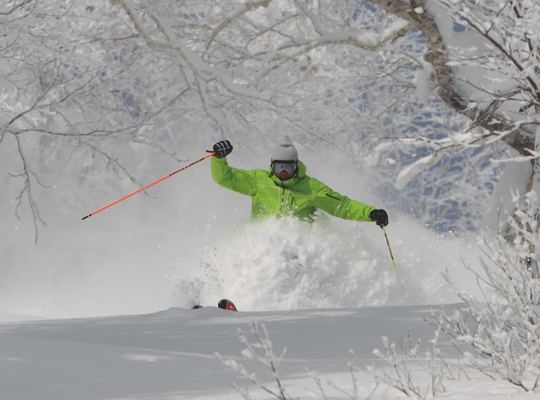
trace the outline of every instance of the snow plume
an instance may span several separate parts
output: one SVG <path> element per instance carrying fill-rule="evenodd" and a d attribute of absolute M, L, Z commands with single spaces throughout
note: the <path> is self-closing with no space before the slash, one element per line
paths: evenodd
<path fill-rule="evenodd" d="M 399 276 L 394 271 L 383 234 L 375 224 L 361 224 L 322 217 L 312 225 L 292 218 L 273 219 L 247 224 L 226 235 L 200 259 L 197 276 L 190 280 L 183 280 L 176 288 L 173 305 L 186 307 L 194 303 L 214 305 L 223 297 L 232 299 L 241 310 L 279 310 L 415 304 L 438 304 L 458 301 L 457 297 L 444 289 L 444 284 L 440 274 L 446 267 L 456 272 L 462 270 L 460 256 L 475 258 L 476 249 L 459 239 L 442 238 L 408 221 L 398 221 L 387 229 L 397 264 Z M 457 279 L 461 281 L 467 278 L 458 274 Z M 195 294 L 191 299 L 187 293 Z"/>

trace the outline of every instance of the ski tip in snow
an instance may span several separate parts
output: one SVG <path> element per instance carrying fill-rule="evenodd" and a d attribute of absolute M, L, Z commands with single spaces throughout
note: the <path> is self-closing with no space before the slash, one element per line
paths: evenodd
<path fill-rule="evenodd" d="M 191 309 L 196 309 L 203 308 L 203 306 L 198 304 L 196 304 L 192 306 Z"/>
<path fill-rule="evenodd" d="M 222 309 L 229 310 L 238 311 L 234 304 L 229 300 L 227 299 L 223 299 L 218 302 L 218 307 Z"/>

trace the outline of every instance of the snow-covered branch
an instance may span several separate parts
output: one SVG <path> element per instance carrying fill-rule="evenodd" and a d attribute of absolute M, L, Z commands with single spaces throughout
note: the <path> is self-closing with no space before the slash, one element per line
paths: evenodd
<path fill-rule="evenodd" d="M 46 224 L 40 215 L 40 212 L 38 207 L 33 189 L 33 181 L 37 182 L 40 186 L 46 187 L 40 181 L 38 175 L 33 170 L 21 144 L 20 137 L 16 136 L 16 138 L 18 153 L 22 162 L 23 172 L 19 174 L 10 176 L 17 178 L 22 177 L 24 181 L 24 185 L 18 196 L 16 197 L 17 203 L 15 210 L 15 214 L 19 220 L 21 219 L 18 211 L 23 202 L 23 198 L 26 197 L 32 214 L 35 232 L 35 243 L 37 244 L 39 236 L 38 222 L 45 226 Z"/>
<path fill-rule="evenodd" d="M 500 138 L 524 155 L 535 147 L 532 133 L 535 129 L 534 124 L 538 123 L 537 113 L 540 108 L 540 94 L 539 87 L 540 71 L 538 67 L 538 48 L 540 37 L 536 28 L 540 3 L 536 0 L 514 1 L 474 1 L 464 0 L 456 1 L 438 0 L 445 8 L 444 12 L 449 12 L 455 23 L 465 27 L 467 33 L 471 39 L 468 43 L 455 42 L 449 48 L 448 64 L 454 68 L 457 79 L 461 82 L 461 90 L 469 104 L 462 111 L 473 120 L 471 127 L 481 126 L 490 132 L 507 132 Z M 464 78 L 461 70 L 468 72 Z"/>
<path fill-rule="evenodd" d="M 485 259 L 482 259 L 482 273 L 472 270 L 483 293 L 483 298 L 477 299 L 452 284 L 448 273 L 444 276 L 452 286 L 455 293 L 466 303 L 467 311 L 456 309 L 450 313 L 442 311 L 439 316 L 431 317 L 431 323 L 447 334 L 473 367 L 490 376 L 502 378 L 527 391 L 535 391 L 540 385 L 538 378 L 540 370 L 540 283 L 538 277 L 537 250 L 540 245 L 540 238 L 537 215 L 538 205 L 536 193 L 532 191 L 525 196 L 524 206 L 520 206 L 520 196 L 514 193 L 514 203 L 518 210 L 514 216 L 507 216 L 507 222 L 511 228 L 509 233 L 501 230 L 493 242 L 484 239 Z"/>
<path fill-rule="evenodd" d="M 286 348 L 282 352 L 281 356 L 277 356 L 274 352 L 272 346 L 272 342 L 269 337 L 268 333 L 264 324 L 261 323 L 262 331 L 256 322 L 250 323 L 250 330 L 256 340 L 252 343 L 239 328 L 239 334 L 240 340 L 246 347 L 243 353 L 244 357 L 261 363 L 267 367 L 271 373 L 276 387 L 273 388 L 260 382 L 257 378 L 255 373 L 249 373 L 244 366 L 232 359 L 226 359 L 216 352 L 216 355 L 224 364 L 230 370 L 237 373 L 243 378 L 248 380 L 267 393 L 280 400 L 285 400 L 290 399 L 279 377 L 278 368 L 281 360 L 285 354 Z M 246 392 L 240 392 L 245 399 L 250 399 L 246 388 Z"/>
<path fill-rule="evenodd" d="M 232 21 L 238 18 L 242 17 L 249 11 L 255 8 L 262 7 L 268 7 L 272 0 L 260 0 L 258 1 L 249 2 L 243 5 L 232 11 L 229 15 L 225 16 L 223 20 L 214 28 L 206 46 L 207 50 L 210 47 L 213 41 L 218 34 Z"/>

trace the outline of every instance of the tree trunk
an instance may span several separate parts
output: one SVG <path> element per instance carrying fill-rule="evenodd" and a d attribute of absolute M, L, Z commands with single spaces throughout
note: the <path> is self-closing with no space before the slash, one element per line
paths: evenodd
<path fill-rule="evenodd" d="M 537 195 L 540 195 L 540 158 L 536 158 L 534 161 L 534 167 L 533 176 L 531 188 Z M 538 252 L 534 248 L 532 252 L 534 255 L 527 264 L 534 278 L 540 278 L 539 261 L 540 263 Z M 540 126 L 537 126 L 535 138 L 536 139 L 535 146 L 535 151 L 540 153 Z M 539 229 L 540 224 L 538 224 L 540 221 L 540 210 L 536 210 L 535 219 L 537 222 L 537 227 L 530 227 L 533 229 Z"/>
<path fill-rule="evenodd" d="M 510 131 L 502 140 L 515 150 L 521 155 L 530 156 L 528 149 L 535 149 L 535 137 L 534 132 L 521 128 L 514 129 L 512 121 L 507 120 L 502 116 L 495 113 L 483 117 L 477 110 L 466 111 L 469 101 L 464 96 L 456 82 L 453 69 L 447 65 L 448 59 L 447 46 L 434 19 L 426 9 L 424 0 L 411 0 L 409 5 L 399 0 L 370 0 L 368 1 L 379 6 L 389 13 L 393 14 L 407 21 L 421 31 L 426 41 L 427 49 L 424 59 L 433 66 L 439 88 L 438 95 L 457 112 L 464 114 L 490 132 Z M 532 189 L 532 178 L 534 173 L 531 164 L 531 178 L 528 190 Z"/>

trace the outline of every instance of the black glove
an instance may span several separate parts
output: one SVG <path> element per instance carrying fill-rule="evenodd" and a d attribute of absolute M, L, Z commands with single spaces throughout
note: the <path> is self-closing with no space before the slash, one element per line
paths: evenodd
<path fill-rule="evenodd" d="M 213 146 L 213 152 L 216 152 L 215 153 L 215 157 L 219 158 L 223 158 L 225 157 L 232 152 L 233 148 L 229 140 L 225 140 L 217 143 Z M 212 152 L 207 150 L 207 152 Z"/>
<path fill-rule="evenodd" d="M 374 223 L 375 221 L 377 225 L 381 227 L 387 226 L 389 222 L 388 217 L 388 215 L 386 211 L 382 209 L 377 209 L 370 212 L 370 218 Z"/>

